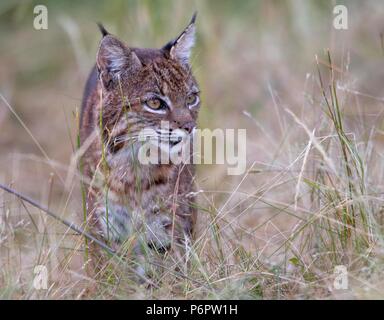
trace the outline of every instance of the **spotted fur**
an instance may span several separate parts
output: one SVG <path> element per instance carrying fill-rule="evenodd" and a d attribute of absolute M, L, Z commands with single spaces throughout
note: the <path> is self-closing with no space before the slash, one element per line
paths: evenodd
<path fill-rule="evenodd" d="M 183 130 L 189 134 L 196 125 L 200 101 L 198 85 L 192 74 L 189 62 L 190 51 L 194 42 L 195 16 L 181 35 L 160 49 L 131 48 L 109 33 L 101 26 L 103 37 L 100 43 L 95 66 L 88 79 L 84 94 L 80 124 L 80 134 L 81 144 L 87 147 L 82 160 L 85 175 L 88 179 L 87 208 L 88 219 L 95 233 L 113 242 L 117 247 L 136 231 L 149 246 L 161 250 L 182 245 L 191 238 L 196 219 L 195 200 L 193 195 L 195 170 L 192 164 L 172 164 L 146 165 L 138 163 L 137 154 L 140 144 L 136 138 L 141 129 L 150 128 L 159 131 L 161 121 L 169 121 L 171 131 Z M 166 112 L 148 109 L 146 101 L 152 97 L 160 97 L 167 105 Z M 188 106 L 185 99 L 191 94 L 197 96 L 196 105 Z"/>

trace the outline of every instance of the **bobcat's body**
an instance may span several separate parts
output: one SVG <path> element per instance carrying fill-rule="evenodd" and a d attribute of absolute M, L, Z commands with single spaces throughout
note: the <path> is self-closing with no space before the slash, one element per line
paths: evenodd
<path fill-rule="evenodd" d="M 141 144 L 137 140 L 138 133 L 145 128 L 150 128 L 156 131 L 162 140 L 165 135 L 172 151 L 181 144 L 172 140 L 177 134 L 190 135 L 195 127 L 199 105 L 198 88 L 188 63 L 189 51 L 192 47 L 194 34 L 194 18 L 191 23 L 177 39 L 161 49 L 147 49 L 129 48 L 102 28 L 103 36 L 97 57 L 97 63 L 90 75 L 85 88 L 80 123 L 80 140 L 85 151 L 82 161 L 84 174 L 90 181 L 87 196 L 87 214 L 94 231 L 117 247 L 136 232 L 152 248 L 162 251 L 170 248 L 172 244 L 184 246 L 186 240 L 190 238 L 196 218 L 196 211 L 194 207 L 194 167 L 190 164 L 143 164 L 137 161 L 138 150 Z M 167 121 L 170 125 L 169 132 L 164 133 L 160 127 L 162 121 Z M 195 105 L 189 102 L 196 100 Z"/>

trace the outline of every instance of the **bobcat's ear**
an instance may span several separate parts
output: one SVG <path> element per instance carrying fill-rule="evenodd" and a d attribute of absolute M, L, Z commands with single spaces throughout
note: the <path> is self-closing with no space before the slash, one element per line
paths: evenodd
<path fill-rule="evenodd" d="M 136 54 L 115 37 L 107 33 L 103 33 L 103 37 L 100 44 L 96 59 L 98 68 L 103 85 L 107 88 L 116 83 L 119 79 L 122 73 L 127 71 L 130 72 L 135 72 L 141 68 L 142 64 Z"/>
<path fill-rule="evenodd" d="M 195 22 L 197 13 L 194 13 L 190 23 L 184 30 L 176 39 L 171 41 L 162 48 L 169 52 L 171 58 L 177 60 L 184 65 L 188 65 L 191 53 L 191 49 L 193 48 L 195 41 L 195 35 L 196 31 Z"/>

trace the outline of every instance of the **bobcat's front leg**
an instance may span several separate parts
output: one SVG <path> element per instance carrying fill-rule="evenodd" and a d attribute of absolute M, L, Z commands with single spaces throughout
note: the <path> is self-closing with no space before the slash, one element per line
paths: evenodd
<path fill-rule="evenodd" d="M 143 252 L 143 245 L 155 250 L 160 253 L 166 252 L 170 247 L 172 243 L 173 227 L 173 220 L 170 215 L 157 209 L 156 206 L 145 210 L 141 209 L 130 209 L 126 206 L 110 201 L 106 204 L 99 204 L 95 211 L 97 217 L 100 233 L 103 238 L 114 246 L 114 249 L 118 249 L 127 239 L 132 238 L 136 240 L 135 250 L 137 254 Z"/>
<path fill-rule="evenodd" d="M 118 246 L 127 239 L 133 234 L 133 229 L 132 216 L 130 212 L 127 207 L 109 201 L 104 203 L 99 204 L 96 208 L 95 213 L 100 234 L 108 243 L 112 243 L 114 247 Z"/>

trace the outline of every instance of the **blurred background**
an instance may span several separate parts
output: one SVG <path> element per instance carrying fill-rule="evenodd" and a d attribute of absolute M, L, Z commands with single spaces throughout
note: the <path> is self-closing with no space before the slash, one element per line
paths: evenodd
<path fill-rule="evenodd" d="M 327 49 L 330 53 L 337 77 L 346 124 L 358 141 L 377 143 L 377 148 L 381 151 L 384 68 L 384 54 L 382 33 L 384 29 L 384 5 L 380 0 L 343 1 L 348 10 L 348 30 L 336 30 L 333 26 L 335 0 L 268 0 L 173 1 L 169 0 L 139 1 L 129 0 L 97 1 L 57 1 L 1 0 L 0 6 L 0 93 L 4 98 L 0 102 L 0 181 L 10 185 L 73 220 L 77 219 L 82 202 L 77 182 L 68 174 L 77 138 L 77 116 L 81 103 L 83 88 L 90 69 L 93 65 L 100 36 L 95 22 L 102 22 L 107 29 L 131 46 L 146 47 L 159 47 L 178 35 L 189 21 L 194 11 L 198 11 L 197 26 L 197 43 L 192 56 L 193 69 L 202 90 L 202 105 L 199 122 L 200 128 L 245 128 L 247 132 L 247 169 L 251 168 L 250 178 L 227 176 L 225 166 L 199 166 L 197 182 L 202 193 L 200 201 L 211 208 L 218 208 L 225 202 L 225 212 L 236 218 L 236 230 L 247 230 L 244 239 L 238 239 L 252 252 L 273 254 L 297 223 L 297 217 L 280 213 L 276 206 L 292 207 L 301 163 L 294 162 L 309 141 L 306 133 L 286 110 L 290 110 L 311 129 L 321 127 L 320 118 L 324 108 L 317 70 L 324 73 L 324 82 L 329 81 Z M 36 253 L 29 237 L 17 236 L 17 229 L 23 227 L 22 218 L 13 222 L 13 238 L 21 243 L 24 254 L 13 271 L 32 267 L 24 259 L 36 261 Z M 34 30 L 33 25 L 33 7 L 43 3 L 48 9 L 48 30 Z M 22 204 L 0 191 L 1 210 L 28 218 Z M 372 168 L 376 168 L 372 179 L 381 185 L 383 171 L 377 159 L 372 161 Z M 4 264 L 17 254 L 4 244 L 0 259 Z M 313 206 L 308 198 L 297 204 L 310 210 Z M 257 203 L 250 200 L 250 194 L 256 197 L 264 190 Z M 278 175 L 280 171 L 287 169 L 284 176 Z M 61 237 L 59 233 L 47 237 Z M 256 228 L 261 232 L 251 233 Z"/>
<path fill-rule="evenodd" d="M 277 1 L 141 1 L 120 0 L 112 1 L 78 1 L 74 4 L 63 1 L 12 1 L 2 0 L 0 6 L 1 23 L 0 74 L 1 92 L 25 123 L 50 158 L 66 164 L 69 160 L 76 133 L 76 122 L 73 115 L 80 106 L 83 89 L 89 70 L 93 66 L 100 35 L 95 22 L 102 21 L 108 30 L 133 46 L 159 47 L 177 35 L 188 22 L 194 11 L 198 12 L 197 44 L 193 56 L 193 67 L 202 89 L 204 102 L 200 118 L 201 127 L 238 127 L 256 130 L 255 124 L 242 113 L 247 110 L 260 123 L 273 126 L 277 124 L 271 91 L 284 106 L 296 107 L 303 104 L 303 92 L 308 89 L 307 75 L 316 75 L 315 54 L 322 62 L 327 60 L 324 50 L 329 48 L 337 64 L 347 63 L 355 76 L 354 89 L 361 89 L 365 94 L 380 97 L 383 74 L 380 67 L 383 61 L 383 51 L 381 37 L 384 23 L 381 18 L 384 8 L 379 1 L 348 1 L 348 30 L 334 30 L 333 25 L 335 1 L 307 1 L 299 0 Z M 9 171 L 6 158 L 13 153 L 31 153 L 41 157 L 35 143 L 3 103 L 0 110 L 0 121 L 2 132 L 0 143 L 2 169 Z M 34 30 L 33 25 L 33 7 L 38 4 L 44 4 L 48 7 L 49 30 Z M 278 134 L 278 127 L 268 131 L 270 135 Z M 252 142 L 256 142 L 257 136 L 252 136 Z"/>

